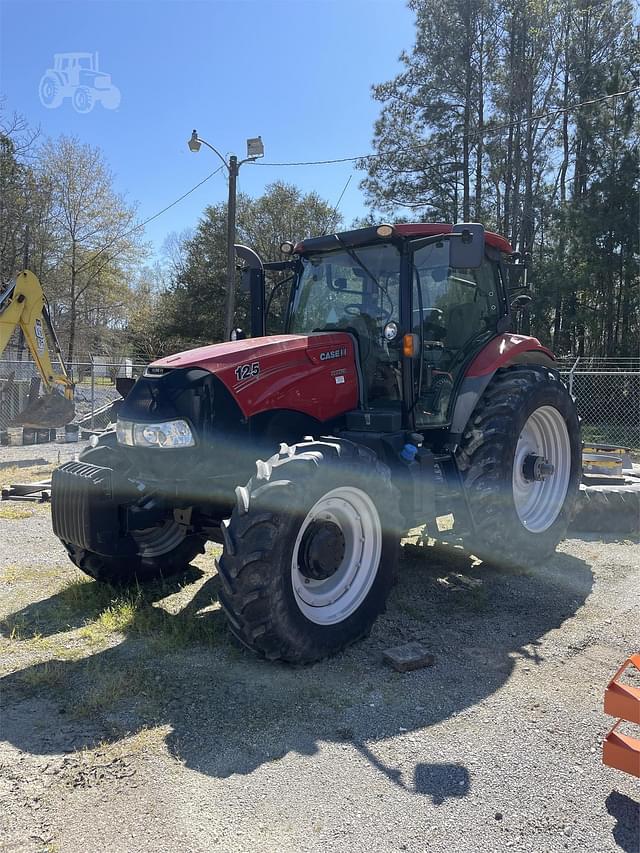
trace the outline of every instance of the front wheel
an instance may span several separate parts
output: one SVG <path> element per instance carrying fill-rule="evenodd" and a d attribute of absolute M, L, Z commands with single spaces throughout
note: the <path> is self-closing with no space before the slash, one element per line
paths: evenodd
<path fill-rule="evenodd" d="M 245 487 L 237 488 L 237 505 L 228 521 L 223 525 L 224 549 L 218 566 L 222 587 L 220 598 L 232 632 L 242 644 L 264 657 L 306 664 L 334 654 L 367 634 L 384 606 L 393 581 L 398 556 L 400 524 L 397 493 L 391 483 L 389 470 L 370 450 L 347 441 L 328 439 L 319 441 L 309 440 L 289 448 L 286 444 L 267 462 L 257 462 L 257 473 Z"/>
<path fill-rule="evenodd" d="M 482 558 L 506 565 L 532 565 L 549 557 L 566 534 L 578 491 L 581 472 L 581 440 L 577 412 L 570 395 L 556 371 L 537 365 L 516 365 L 497 372 L 478 403 L 460 443 L 457 457 L 474 529 L 465 539 L 465 547 Z"/>
<path fill-rule="evenodd" d="M 73 91 L 72 102 L 74 108 L 78 113 L 85 114 L 91 112 L 94 106 L 95 102 L 93 91 L 88 86 L 80 86 Z"/>
<path fill-rule="evenodd" d="M 63 542 L 71 561 L 84 573 L 98 581 L 116 585 L 125 585 L 165 578 L 185 572 L 193 559 L 205 550 L 205 541 L 202 537 L 186 534 L 173 520 L 163 524 L 147 530 L 136 531 L 135 537 L 138 553 L 130 557 L 107 557 L 69 543 Z"/>

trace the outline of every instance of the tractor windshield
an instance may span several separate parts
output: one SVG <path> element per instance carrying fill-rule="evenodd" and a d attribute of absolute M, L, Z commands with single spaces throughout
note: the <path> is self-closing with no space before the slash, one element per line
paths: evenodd
<path fill-rule="evenodd" d="M 382 398 L 400 401 L 399 339 L 389 344 L 384 340 L 383 327 L 392 320 L 399 324 L 400 274 L 400 254 L 393 244 L 376 244 L 347 250 L 320 253 L 302 258 L 303 268 L 295 287 L 289 320 L 289 333 L 308 333 L 316 331 L 347 330 L 356 336 L 369 400 Z"/>

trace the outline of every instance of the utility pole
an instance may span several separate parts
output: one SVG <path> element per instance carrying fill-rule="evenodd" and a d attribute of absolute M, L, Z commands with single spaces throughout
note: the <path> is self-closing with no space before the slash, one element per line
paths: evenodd
<path fill-rule="evenodd" d="M 230 155 L 228 164 L 229 176 L 227 222 L 227 285 L 225 319 L 225 340 L 229 340 L 234 323 L 235 299 L 235 251 L 234 247 L 236 236 L 236 199 L 237 177 L 239 170 L 237 155 Z"/>
<path fill-rule="evenodd" d="M 264 147 L 260 136 L 247 139 L 247 158 L 239 162 L 236 155 L 230 155 L 228 162 L 216 148 L 204 139 L 200 138 L 194 128 L 188 143 L 189 149 L 193 152 L 199 152 L 202 143 L 212 150 L 219 158 L 227 170 L 229 179 L 228 192 L 227 225 L 227 263 L 226 286 L 225 325 L 225 339 L 229 340 L 234 324 L 235 298 L 235 251 L 234 246 L 236 238 L 236 207 L 237 177 L 241 166 L 247 162 L 252 162 L 264 156 Z"/>

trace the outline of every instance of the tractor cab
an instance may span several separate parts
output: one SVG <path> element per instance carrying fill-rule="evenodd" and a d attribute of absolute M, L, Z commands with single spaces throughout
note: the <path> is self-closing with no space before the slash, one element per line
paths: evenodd
<path fill-rule="evenodd" d="M 328 252 L 311 253 L 300 257 L 301 268 L 292 292 L 287 331 L 291 333 L 323 332 L 340 330 L 350 332 L 357 339 L 363 403 L 367 406 L 384 405 L 399 407 L 402 399 L 400 317 L 400 276 L 401 256 L 397 246 L 382 242 L 377 244 Z"/>
<path fill-rule="evenodd" d="M 283 243 L 283 250 L 296 258 L 288 262 L 264 265 L 266 269 L 292 268 L 295 273 L 288 308 L 285 331 L 294 335 L 344 330 L 356 338 L 359 358 L 360 404 L 364 410 L 396 410 L 401 414 L 403 427 L 417 429 L 446 426 L 451 420 L 454 389 L 464 367 L 486 342 L 505 329 L 505 319 L 509 314 L 503 257 L 512 251 L 507 241 L 475 224 L 449 225 L 436 223 L 425 225 L 384 225 L 305 240 L 296 245 Z M 263 334 L 261 325 L 252 333 Z"/>

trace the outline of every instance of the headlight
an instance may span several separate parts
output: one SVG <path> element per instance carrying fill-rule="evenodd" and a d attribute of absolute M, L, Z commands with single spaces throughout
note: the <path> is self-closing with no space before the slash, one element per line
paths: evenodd
<path fill-rule="evenodd" d="M 194 446 L 195 442 L 190 426 L 186 421 L 182 420 L 145 424 L 140 424 L 129 421 L 118 420 L 116 430 L 118 443 L 133 446 L 166 448 L 189 447 Z"/>

